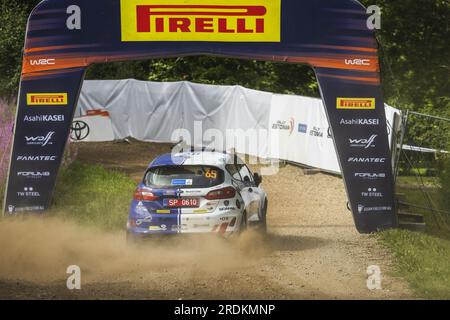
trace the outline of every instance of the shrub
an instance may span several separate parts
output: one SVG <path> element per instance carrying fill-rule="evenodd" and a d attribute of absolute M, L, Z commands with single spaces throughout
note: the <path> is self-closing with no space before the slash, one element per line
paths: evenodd
<path fill-rule="evenodd" d="M 13 131 L 14 119 L 12 109 L 7 102 L 0 98 L 0 200 L 0 204 L 3 200 L 3 196 L 4 186 L 6 182 L 6 178 L 9 166 L 11 145 L 12 143 L 12 135 Z"/>

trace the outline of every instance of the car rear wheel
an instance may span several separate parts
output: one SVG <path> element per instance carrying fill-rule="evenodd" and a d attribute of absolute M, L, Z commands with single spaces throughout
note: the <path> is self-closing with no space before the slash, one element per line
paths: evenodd
<path fill-rule="evenodd" d="M 127 245 L 131 246 L 135 246 L 139 244 L 140 242 L 140 241 L 139 237 L 138 237 L 132 233 L 128 231 L 126 233 L 126 241 Z"/>
<path fill-rule="evenodd" d="M 239 230 L 239 235 L 243 233 L 247 230 L 248 227 L 247 214 L 244 210 L 242 217 Z"/>
<path fill-rule="evenodd" d="M 267 234 L 267 213 L 268 203 L 266 199 L 264 206 L 262 219 L 261 220 L 256 227 L 256 231 L 260 234 L 264 236 Z"/>

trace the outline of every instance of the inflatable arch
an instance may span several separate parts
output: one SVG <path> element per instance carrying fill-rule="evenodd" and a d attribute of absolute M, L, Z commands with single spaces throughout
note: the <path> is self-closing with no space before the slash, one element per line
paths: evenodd
<path fill-rule="evenodd" d="M 308 64 L 315 70 L 331 127 L 356 228 L 361 234 L 398 226 L 394 198 L 394 186 L 380 78 L 377 44 L 373 31 L 367 27 L 368 16 L 365 9 L 358 1 L 350 0 L 91 0 L 44 0 L 32 11 L 28 22 L 13 147 L 5 200 L 5 214 L 45 211 L 49 206 L 85 71 L 90 64 L 118 61 L 192 55 L 207 55 Z"/>

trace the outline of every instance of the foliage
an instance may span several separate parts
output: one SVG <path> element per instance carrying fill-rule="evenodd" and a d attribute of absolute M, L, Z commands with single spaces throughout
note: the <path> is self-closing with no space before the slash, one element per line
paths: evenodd
<path fill-rule="evenodd" d="M 0 55 L 1 59 L 0 64 L 0 97 L 9 98 L 16 96 L 20 77 L 22 57 L 22 52 L 24 41 L 27 17 L 32 8 L 38 1 L 0 0 Z"/>
<path fill-rule="evenodd" d="M 385 96 L 388 104 L 403 110 L 411 110 L 450 118 L 450 54 L 450 6 L 450 2 L 446 0 L 405 0 L 401 1 L 383 0 L 378 0 L 374 2 L 382 8 L 382 29 L 378 31 L 377 36 L 381 46 L 382 77 Z M 408 129 L 409 137 L 414 137 L 413 141 L 408 142 L 419 146 L 444 149 L 447 141 L 442 137 L 442 132 L 450 129 L 442 122 L 413 117 Z M 365 5 L 375 4 L 372 0 L 362 0 Z"/>
<path fill-rule="evenodd" d="M 86 165 L 74 162 L 67 169 L 63 169 L 58 178 L 57 185 L 55 189 L 51 211 L 51 215 L 72 219 L 82 224 L 95 226 L 106 230 L 123 229 L 125 225 L 130 203 L 130 199 L 136 186 L 134 181 L 122 173 L 108 170 L 100 166 L 94 166 Z"/>
<path fill-rule="evenodd" d="M 450 154 L 443 154 L 438 161 L 439 177 L 441 188 L 440 192 L 441 196 L 441 201 L 445 210 L 450 211 Z M 450 214 L 447 215 L 447 220 L 450 226 Z M 450 151 L 450 140 L 449 138 L 448 149 Z M 450 131 L 449 134 L 450 136 Z"/>
<path fill-rule="evenodd" d="M 6 102 L 0 99 L 0 208 L 2 208 L 1 204 L 3 200 L 4 186 L 6 182 L 6 178 L 7 172 L 9 165 L 9 159 L 13 129 L 13 123 L 14 119 L 13 117 L 12 110 Z"/>
<path fill-rule="evenodd" d="M 285 64 L 261 61 L 245 60 L 206 56 L 198 56 L 196 57 L 184 57 L 173 59 L 162 59 L 151 61 L 151 73 L 148 80 L 157 81 L 175 81 L 184 80 L 207 84 L 238 85 L 258 90 L 314 96 L 319 96 L 318 87 L 313 70 L 307 66 L 291 64 Z"/>
<path fill-rule="evenodd" d="M 382 29 L 376 33 L 381 45 L 381 65 L 384 91 L 387 102 L 391 105 L 404 110 L 408 109 L 431 114 L 450 117 L 450 54 L 450 2 L 446 0 L 406 0 L 402 1 L 380 0 L 360 0 L 366 6 L 377 4 L 382 8 Z M 314 73 L 309 67 L 288 64 L 201 56 L 131 62 L 120 62 L 90 66 L 86 79 L 113 79 L 134 78 L 142 80 L 167 81 L 189 80 L 194 82 L 214 84 L 241 85 L 251 88 L 276 92 L 318 96 L 319 92 Z M 0 25 L 1 34 L 0 43 L 0 96 L 8 97 L 16 95 L 20 76 L 21 52 L 23 45 L 26 17 L 39 0 L 1 0 Z M 444 143 L 441 133 L 446 129 L 438 122 L 414 121 L 408 129 L 416 145 L 435 147 Z"/>
<path fill-rule="evenodd" d="M 444 238 L 433 235 L 402 230 L 392 230 L 378 234 L 379 239 L 395 254 L 396 273 L 407 280 L 414 291 L 424 298 L 431 299 L 450 299 L 450 238 Z"/>

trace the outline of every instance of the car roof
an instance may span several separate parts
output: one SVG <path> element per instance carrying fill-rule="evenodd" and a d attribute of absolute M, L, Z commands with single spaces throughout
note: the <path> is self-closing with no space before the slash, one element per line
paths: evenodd
<path fill-rule="evenodd" d="M 224 153 L 211 151 L 200 151 L 196 152 L 171 153 L 164 154 L 159 156 L 151 162 L 148 168 L 163 166 L 192 165 L 204 165 L 215 166 L 220 168 L 224 168 L 227 163 L 232 163 L 233 157 L 231 154 Z"/>

